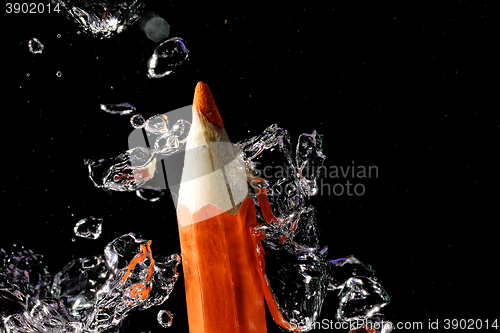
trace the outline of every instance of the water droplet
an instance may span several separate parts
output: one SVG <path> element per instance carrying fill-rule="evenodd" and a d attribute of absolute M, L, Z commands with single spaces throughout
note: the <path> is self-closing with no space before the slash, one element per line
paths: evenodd
<path fill-rule="evenodd" d="M 141 147 L 136 147 L 125 152 L 119 155 L 115 158 L 107 159 L 92 160 L 88 159 L 84 161 L 88 169 L 89 177 L 96 187 L 116 191 L 136 191 L 144 185 L 148 180 L 152 179 L 156 169 L 156 154 L 154 150 Z"/>
<path fill-rule="evenodd" d="M 99 238 L 102 232 L 102 226 L 103 218 L 96 218 L 91 216 L 88 218 L 84 218 L 77 222 L 74 228 L 75 235 L 84 238 L 91 239 L 95 239 Z"/>
<path fill-rule="evenodd" d="M 31 53 L 36 54 L 41 54 L 44 48 L 44 46 L 38 39 L 34 38 L 33 38 L 28 42 L 28 46 Z"/>
<path fill-rule="evenodd" d="M 188 51 L 182 38 L 173 38 L 161 43 L 155 50 L 153 54 L 148 61 L 147 68 L 148 66 L 148 77 L 153 78 L 161 78 L 172 73 L 178 67 L 188 58 Z"/>
<path fill-rule="evenodd" d="M 168 37 L 170 33 L 170 27 L 168 23 L 161 17 L 157 14 L 149 10 L 143 17 L 139 25 L 139 27 L 146 35 L 151 41 L 157 42 L 163 39 Z"/>
<path fill-rule="evenodd" d="M 132 116 L 130 120 L 131 125 L 135 128 L 140 128 L 144 127 L 145 123 L 145 120 L 142 115 L 138 114 L 133 116 Z"/>
<path fill-rule="evenodd" d="M 165 154 L 173 150 L 177 150 L 178 147 L 179 149 L 179 142 L 177 138 L 172 131 L 167 132 L 161 135 L 156 139 L 154 147 L 157 152 L 161 154 Z"/>
<path fill-rule="evenodd" d="M 151 117 L 146 121 L 145 126 L 146 131 L 147 131 L 153 134 L 159 135 L 168 132 L 169 125 L 168 116 L 164 115 L 158 115 Z"/>
<path fill-rule="evenodd" d="M 171 130 L 176 137 L 179 142 L 182 143 L 186 142 L 190 127 L 190 123 L 184 120 L 184 119 L 180 119 L 172 126 Z"/>
<path fill-rule="evenodd" d="M 57 38 L 61 38 L 61 34 L 57 34 Z"/>
<path fill-rule="evenodd" d="M 146 201 L 152 202 L 156 202 L 160 200 L 160 198 L 164 195 L 164 191 L 163 190 L 153 189 L 146 189 L 142 188 L 136 191 L 136 195 L 140 198 Z"/>
<path fill-rule="evenodd" d="M 169 311 L 165 310 L 160 310 L 158 313 L 157 318 L 160 325 L 165 328 L 169 328 L 172 324 L 173 318 L 172 314 Z"/>
<path fill-rule="evenodd" d="M 63 74 L 59 71 L 55 74 L 59 77 L 63 76 L 61 75 Z"/>
<path fill-rule="evenodd" d="M 137 109 L 132 104 L 126 103 L 120 103 L 116 104 L 100 104 L 100 108 L 104 111 L 111 114 L 128 115 L 134 112 Z"/>

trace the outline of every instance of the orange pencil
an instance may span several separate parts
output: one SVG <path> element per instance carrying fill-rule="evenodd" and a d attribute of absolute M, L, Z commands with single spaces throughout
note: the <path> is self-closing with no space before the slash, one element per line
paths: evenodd
<path fill-rule="evenodd" d="M 209 88 L 206 84 L 199 82 L 195 90 L 192 125 L 187 139 L 185 161 L 179 193 L 177 212 L 186 292 L 186 300 L 190 333 L 267 333 L 265 316 L 264 293 L 258 255 L 255 242 L 250 230 L 257 225 L 254 201 L 249 195 L 247 182 L 237 149 L 232 146 Z"/>

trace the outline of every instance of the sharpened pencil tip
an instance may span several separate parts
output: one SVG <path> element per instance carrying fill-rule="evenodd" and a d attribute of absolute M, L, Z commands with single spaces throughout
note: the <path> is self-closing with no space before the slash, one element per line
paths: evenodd
<path fill-rule="evenodd" d="M 219 128 L 224 128 L 222 120 L 209 87 L 208 85 L 200 81 L 195 88 L 195 92 L 193 104 L 193 111 L 197 110 L 205 115 L 209 121 Z"/>

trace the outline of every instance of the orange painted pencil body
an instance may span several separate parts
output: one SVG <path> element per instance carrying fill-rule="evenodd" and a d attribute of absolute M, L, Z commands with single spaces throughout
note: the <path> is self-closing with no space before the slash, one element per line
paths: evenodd
<path fill-rule="evenodd" d="M 186 294 L 186 300 L 190 333 L 267 333 L 264 298 L 276 323 L 287 330 L 298 332 L 298 328 L 290 324 L 282 315 L 271 290 L 265 271 L 264 251 L 260 241 L 263 234 L 253 228 L 257 227 L 255 204 L 249 194 L 244 164 L 239 153 L 233 149 L 210 90 L 206 84 L 199 82 L 195 90 L 192 125 L 187 139 L 185 160 L 177 207 L 177 212 Z M 264 219 L 269 223 L 276 221 L 271 211 L 265 189 L 257 192 Z M 264 181 L 258 177 L 256 181 Z"/>
<path fill-rule="evenodd" d="M 267 333 L 263 291 L 258 269 L 259 265 L 255 244 L 250 231 L 256 224 L 255 206 L 251 198 L 246 198 L 242 204 L 236 216 L 227 213 L 212 205 L 208 204 L 191 215 L 186 207 L 180 205 L 177 212 L 179 223 L 179 230 L 185 282 L 188 317 L 190 333 Z M 195 223 L 191 221 L 202 221 Z"/>

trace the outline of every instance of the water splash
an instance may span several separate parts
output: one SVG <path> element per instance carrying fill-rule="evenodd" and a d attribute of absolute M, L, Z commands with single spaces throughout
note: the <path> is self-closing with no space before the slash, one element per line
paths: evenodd
<path fill-rule="evenodd" d="M 317 193 L 316 182 L 317 174 L 305 174 L 313 166 L 320 166 L 325 158 L 321 151 L 321 134 L 301 134 L 294 157 L 289 132 L 273 124 L 260 135 L 238 143 L 244 155 L 251 186 L 255 189 L 253 195 L 257 210 L 257 216 L 260 226 L 254 231 L 260 236 L 265 253 L 265 273 L 279 309 L 286 321 L 303 331 L 307 331 L 313 328 L 314 323 L 319 317 L 323 301 L 326 295 L 329 279 L 329 269 L 327 257 L 327 248 L 320 248 L 315 208 L 307 205 L 307 196 Z"/>
<path fill-rule="evenodd" d="M 265 254 L 265 266 L 261 267 L 278 308 L 284 319 L 293 327 L 305 332 L 311 330 L 320 315 L 323 302 L 329 290 L 337 294 L 338 302 L 337 320 L 352 322 L 364 320 L 366 325 L 380 325 L 380 329 L 373 332 L 390 332 L 393 324 L 381 313 L 383 308 L 390 303 L 390 299 L 376 278 L 374 269 L 351 256 L 329 261 L 327 247 L 321 246 L 320 237 L 315 208 L 308 203 L 310 197 L 318 194 L 318 181 L 325 157 L 322 151 L 322 135 L 314 131 L 310 134 L 304 133 L 299 136 L 294 147 L 288 131 L 274 124 L 268 127 L 259 135 L 237 143 L 245 163 L 247 177 L 255 205 L 258 225 L 253 232 L 255 237 L 260 240 Z M 172 152 L 178 152 L 185 148 L 185 142 L 190 128 L 185 120 L 179 120 L 170 129 L 168 119 L 164 114 L 147 119 L 144 131 L 155 137 L 154 149 L 142 148 L 146 155 L 167 156 Z M 121 168 L 119 163 L 109 167 L 107 171 Z M 359 333 L 363 328 L 359 325 Z M 141 191 L 137 195 L 145 193 Z"/>
<path fill-rule="evenodd" d="M 111 114 L 128 115 L 132 113 L 136 110 L 135 106 L 132 105 L 128 103 L 119 103 L 117 104 L 100 104 L 100 108 L 104 111 Z"/>
<path fill-rule="evenodd" d="M 42 257 L 29 250 L 15 251 L 9 254 L 1 248 L 0 275 L 0 313 L 3 319 L 0 325 L 0 332 L 24 333 L 28 332 L 75 333 L 95 333 L 116 331 L 121 322 L 134 309 L 141 310 L 162 304 L 171 293 L 178 278 L 177 268 L 181 258 L 176 254 L 167 256 L 157 255 L 154 259 L 150 247 L 151 241 L 136 238 L 134 234 L 126 234 L 115 239 L 105 247 L 104 254 L 88 258 L 74 259 L 52 278 L 47 269 L 41 262 Z"/>
<path fill-rule="evenodd" d="M 89 177 L 93 182 L 96 187 L 116 191 L 135 191 L 142 187 L 148 180 L 152 179 L 156 169 L 156 151 L 142 147 L 138 147 L 126 151 L 115 158 L 94 160 L 87 159 L 84 162 L 88 169 Z M 100 175 L 97 179 L 96 173 Z"/>
<path fill-rule="evenodd" d="M 350 332 L 361 333 L 370 329 L 376 333 L 387 333 L 393 330 L 393 325 L 381 311 L 386 306 L 391 302 L 390 298 L 387 293 L 377 280 L 374 269 L 369 265 L 363 263 L 353 256 L 348 256 L 345 258 L 340 258 L 329 262 L 332 270 L 330 282 L 328 289 L 336 292 L 339 306 L 336 315 L 337 320 L 343 322 L 349 322 L 349 327 L 358 327 Z"/>
<path fill-rule="evenodd" d="M 129 26 L 135 23 L 142 15 L 144 4 L 138 0 L 120 0 L 98 1 L 64 0 L 51 0 L 54 6 L 59 6 L 61 12 L 65 14 L 67 18 L 77 24 L 85 33 L 101 39 L 110 37 L 120 33 Z"/>
<path fill-rule="evenodd" d="M 33 38 L 28 42 L 28 46 L 31 53 L 36 54 L 41 54 L 44 48 L 44 46 L 38 39 L 34 38 Z"/>
<path fill-rule="evenodd" d="M 74 232 L 76 236 L 89 239 L 95 239 L 99 238 L 102 232 L 102 226 L 103 218 L 96 218 L 91 216 L 88 218 L 84 218 L 77 222 L 74 228 Z"/>
<path fill-rule="evenodd" d="M 147 64 L 148 72 L 147 74 L 149 78 L 161 78 L 172 73 L 177 68 L 188 58 L 189 51 L 187 49 L 184 40 L 181 38 L 175 37 L 161 43 L 155 50 L 149 59 Z"/>
<path fill-rule="evenodd" d="M 266 128 L 262 134 L 238 143 L 245 157 L 247 172 L 257 210 L 257 216 L 259 224 L 254 233 L 261 241 L 265 254 L 265 274 L 277 305 L 284 318 L 294 327 L 303 332 L 311 330 L 319 317 L 324 299 L 328 290 L 337 291 L 339 304 L 336 320 L 351 322 L 364 319 L 368 328 L 373 324 L 380 325 L 387 333 L 392 329 L 392 324 L 379 311 L 391 301 L 388 296 L 376 279 L 373 269 L 351 256 L 346 258 L 328 261 L 327 256 L 327 248 L 321 246 L 315 208 L 307 203 L 310 198 L 318 193 L 317 182 L 325 157 L 322 151 L 322 136 L 315 131 L 311 134 L 304 133 L 299 136 L 297 145 L 293 151 L 289 133 L 275 124 Z"/>

